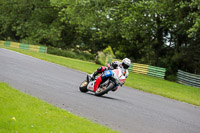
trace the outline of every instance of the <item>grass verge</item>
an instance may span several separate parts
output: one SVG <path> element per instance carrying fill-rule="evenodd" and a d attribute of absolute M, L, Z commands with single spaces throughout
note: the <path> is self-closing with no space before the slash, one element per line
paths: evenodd
<path fill-rule="evenodd" d="M 1 91 L 0 100 L 0 132 L 5 133 L 9 132 L 33 133 L 31 132 L 44 133 L 55 133 L 53 132 L 60 133 L 93 133 L 94 131 L 97 133 L 110 133 L 115 132 L 108 128 L 94 123 L 88 120 L 74 115 L 66 111 L 49 104 L 37 98 L 30 96 L 10 87 L 7 84 L 0 82 L 0 93 Z"/>
<path fill-rule="evenodd" d="M 173 99 L 185 102 L 199 106 L 200 106 L 200 88 L 196 88 L 183 85 L 173 82 L 168 81 L 161 79 L 149 76 L 131 73 L 130 74 L 126 81 L 125 85 L 133 88 L 141 90 L 147 92 L 159 95 Z M 100 65 L 98 65 L 94 63 L 83 61 L 75 59 L 67 58 L 64 57 L 47 54 L 33 52 L 14 48 L 6 47 L 6 48 L 28 55 L 44 60 L 58 64 L 71 68 L 79 70 L 84 72 L 91 73 L 95 71 Z M 4 46 L 0 46 L 4 48 L 5 48 Z"/>

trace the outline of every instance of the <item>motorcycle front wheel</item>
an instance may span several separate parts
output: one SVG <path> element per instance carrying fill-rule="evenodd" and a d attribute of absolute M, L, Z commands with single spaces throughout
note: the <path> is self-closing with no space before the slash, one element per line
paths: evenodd
<path fill-rule="evenodd" d="M 88 90 L 87 91 L 87 86 L 88 84 L 86 80 L 85 80 L 80 84 L 79 88 L 81 92 L 87 92 Z"/>
<path fill-rule="evenodd" d="M 96 96 L 101 96 L 105 94 L 111 90 L 112 90 L 115 85 L 114 83 L 111 83 L 107 86 L 109 87 L 103 88 L 98 88 L 95 93 Z"/>

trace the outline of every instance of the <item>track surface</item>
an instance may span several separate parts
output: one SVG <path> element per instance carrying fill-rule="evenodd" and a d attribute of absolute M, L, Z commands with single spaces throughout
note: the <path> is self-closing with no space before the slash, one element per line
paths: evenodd
<path fill-rule="evenodd" d="M 103 97 L 97 97 L 90 93 L 85 94 L 79 91 L 79 84 L 85 79 L 86 75 L 85 73 L 81 72 L 58 65 L 8 50 L 0 48 L 0 81 L 6 82 L 15 88 L 62 108 L 80 116 L 85 117 L 93 121 L 107 126 L 115 130 L 125 133 L 196 133 L 200 133 L 200 108 L 189 104 L 169 99 L 159 96 L 147 93 L 126 87 L 119 88 L 115 93 L 111 92 Z"/>

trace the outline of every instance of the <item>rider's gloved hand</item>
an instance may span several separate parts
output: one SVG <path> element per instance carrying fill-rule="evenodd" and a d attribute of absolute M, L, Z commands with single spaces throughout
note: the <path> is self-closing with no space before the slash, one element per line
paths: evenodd
<path fill-rule="evenodd" d="M 120 86 L 122 87 L 125 82 L 123 83 L 121 83 Z"/>
<path fill-rule="evenodd" d="M 123 85 L 124 84 L 120 84 L 121 88 Z"/>
<path fill-rule="evenodd" d="M 112 66 L 108 67 L 108 70 L 113 70 L 114 68 L 115 67 Z"/>

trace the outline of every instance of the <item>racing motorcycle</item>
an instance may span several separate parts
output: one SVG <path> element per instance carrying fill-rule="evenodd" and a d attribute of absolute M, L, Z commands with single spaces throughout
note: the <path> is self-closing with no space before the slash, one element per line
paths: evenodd
<path fill-rule="evenodd" d="M 98 74 L 95 78 L 95 80 L 91 80 L 91 75 L 87 75 L 86 80 L 85 80 L 81 83 L 79 88 L 81 92 L 85 92 L 85 93 L 89 91 L 90 91 L 94 92 L 96 96 L 101 96 L 109 92 L 110 91 L 114 91 L 119 87 L 117 86 L 122 86 L 125 82 L 126 76 L 125 78 L 125 73 L 126 71 L 122 68 L 118 67 L 120 68 L 112 70 L 107 70 L 102 73 L 103 75 L 104 73 L 107 78 L 102 81 L 99 85 L 99 86 L 95 92 L 94 91 L 94 87 L 96 80 L 98 76 Z"/>

